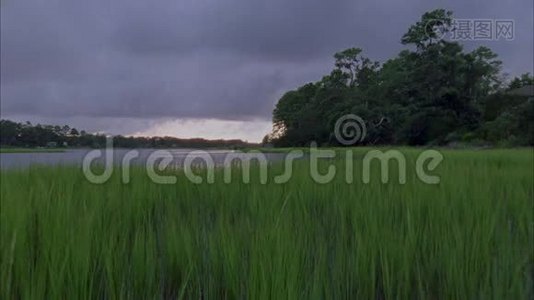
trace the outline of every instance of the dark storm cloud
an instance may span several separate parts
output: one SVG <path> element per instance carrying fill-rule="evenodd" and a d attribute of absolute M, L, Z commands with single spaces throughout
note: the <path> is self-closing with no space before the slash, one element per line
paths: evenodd
<path fill-rule="evenodd" d="M 499 53 L 508 72 L 516 74 L 532 70 L 532 2 L 528 0 L 516 1 L 512 4 L 496 0 L 464 2 L 459 0 L 443 2 L 417 1 L 324 1 L 314 0 L 284 1 L 231 0 L 147 1 L 127 0 L 111 1 L 3 0 L 1 4 L 1 116 L 23 115 L 38 118 L 82 117 L 96 121 L 114 117 L 151 119 L 166 118 L 268 119 L 276 99 L 285 91 L 306 82 L 317 80 L 331 69 L 333 52 L 352 46 L 361 46 L 369 57 L 382 61 L 393 56 L 403 47 L 398 42 L 406 29 L 425 11 L 440 7 L 454 10 L 458 18 L 493 18 L 516 19 L 516 39 L 511 42 L 490 42 L 486 44 Z"/>
<path fill-rule="evenodd" d="M 257 59 L 289 60 L 294 61 L 305 60 L 320 54 L 328 54 L 332 44 L 338 44 L 347 38 L 342 36 L 350 31 L 350 27 L 356 24 L 354 1 L 343 0 L 326 6 L 324 1 L 308 0 L 304 1 L 214 1 L 211 6 L 191 7 L 175 7 L 163 13 L 154 7 L 138 7 L 132 13 L 141 17 L 133 19 L 127 18 L 119 27 L 116 33 L 116 37 L 123 49 L 142 54 L 179 54 L 203 49 L 233 53 L 238 55 L 253 56 Z"/>

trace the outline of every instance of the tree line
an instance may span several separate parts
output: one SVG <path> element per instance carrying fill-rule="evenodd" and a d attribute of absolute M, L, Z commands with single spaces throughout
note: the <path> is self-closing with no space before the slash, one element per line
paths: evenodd
<path fill-rule="evenodd" d="M 304 146 L 314 141 L 322 145 L 339 145 L 334 135 L 334 125 L 342 115 L 353 114 L 360 116 L 365 122 L 367 133 L 363 143 L 369 145 L 391 144 L 408 145 L 448 145 L 454 143 L 511 146 L 534 145 L 534 101 L 532 97 L 532 88 L 534 77 L 527 73 L 508 82 L 501 71 L 502 63 L 491 49 L 482 46 L 468 53 L 459 42 L 440 39 L 440 33 L 449 32 L 453 21 L 452 12 L 440 9 L 426 13 L 402 36 L 401 43 L 409 47 L 382 64 L 365 57 L 361 48 L 350 48 L 335 54 L 335 65 L 333 70 L 319 81 L 306 84 L 284 94 L 278 102 L 273 112 L 273 131 L 265 137 L 263 142 L 281 146 Z"/>
<path fill-rule="evenodd" d="M 33 125 L 29 122 L 23 123 L 19 123 L 8 120 L 0 120 L 0 145 L 4 147 L 70 147 L 93 148 L 102 148 L 106 146 L 106 136 L 102 134 L 96 134 L 88 133 L 83 130 L 80 131 L 67 125 L 62 126 L 44 125 L 39 124 Z M 113 137 L 113 146 L 123 148 L 233 148 L 238 148 L 249 147 L 254 145 L 241 140 L 208 140 L 200 138 L 187 139 L 183 139 L 172 137 L 128 137 L 119 135 Z"/>

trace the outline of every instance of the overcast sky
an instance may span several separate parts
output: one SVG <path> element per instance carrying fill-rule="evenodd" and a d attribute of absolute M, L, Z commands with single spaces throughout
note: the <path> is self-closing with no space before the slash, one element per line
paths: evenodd
<path fill-rule="evenodd" d="M 318 80 L 332 69 L 334 52 L 354 46 L 363 48 L 365 55 L 381 62 L 396 55 L 403 47 L 400 43 L 401 35 L 426 11 L 438 8 L 453 9 L 456 18 L 511 19 L 515 21 L 515 39 L 511 41 L 489 41 L 484 43 L 499 54 L 504 63 L 504 71 L 514 75 L 533 71 L 533 0 L 428 1 L 327 0 L 239 0 L 167 0 L 149 1 L 127 0 L 1 0 L 1 117 L 21 121 L 26 120 L 50 124 L 67 124 L 90 131 L 115 134 L 168 135 L 181 137 L 234 138 L 258 141 L 270 130 L 271 112 L 278 98 L 286 91 L 308 82 Z M 464 43 L 467 50 L 481 44 L 470 41 Z"/>

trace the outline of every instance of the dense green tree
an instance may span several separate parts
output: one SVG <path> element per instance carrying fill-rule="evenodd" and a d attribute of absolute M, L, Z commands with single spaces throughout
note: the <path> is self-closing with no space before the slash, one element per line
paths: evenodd
<path fill-rule="evenodd" d="M 360 87 L 365 86 L 365 87 L 369 86 L 374 78 L 375 78 L 376 70 L 379 66 L 378 62 L 373 62 L 368 58 L 361 55 L 363 49 L 357 48 L 350 48 L 334 54 L 336 70 L 340 71 L 342 75 L 346 80 L 346 84 L 350 87 L 358 86 Z"/>
<path fill-rule="evenodd" d="M 447 11 L 443 9 L 438 9 L 424 13 L 419 21 L 417 22 L 409 28 L 407 33 L 402 36 L 401 43 L 410 45 L 411 44 L 416 46 L 418 50 L 422 51 L 431 46 L 437 44 L 444 42 L 443 38 L 445 34 L 451 30 L 451 26 L 453 19 L 451 11 Z"/>
<path fill-rule="evenodd" d="M 458 42 L 447 41 L 441 37 L 451 29 L 452 12 L 439 9 L 424 14 L 418 22 L 411 26 L 401 40 L 403 44 L 414 47 L 400 52 L 398 56 L 387 61 L 382 66 L 363 55 L 362 48 L 350 48 L 334 54 L 334 70 L 317 82 L 308 84 L 284 95 L 277 104 L 273 114 L 274 130 L 268 139 L 277 145 L 284 146 L 306 145 L 312 141 L 322 144 L 337 145 L 333 132 L 337 118 L 347 114 L 355 114 L 364 119 L 367 130 L 366 144 L 407 144 L 411 145 L 442 144 L 469 139 L 488 139 L 493 142 L 502 138 L 510 131 L 517 135 L 519 130 L 527 130 L 532 127 L 529 118 L 530 105 L 526 97 L 506 95 L 501 73 L 501 62 L 493 51 L 486 47 L 479 47 L 467 53 Z M 528 73 L 510 82 L 509 89 L 530 85 L 534 80 Z M 531 143 L 529 138 L 517 138 L 516 143 Z"/>
<path fill-rule="evenodd" d="M 525 73 L 520 76 L 513 79 L 510 83 L 508 87 L 510 89 L 515 89 L 520 88 L 525 86 L 534 85 L 534 76 L 531 76 L 530 73 Z"/>

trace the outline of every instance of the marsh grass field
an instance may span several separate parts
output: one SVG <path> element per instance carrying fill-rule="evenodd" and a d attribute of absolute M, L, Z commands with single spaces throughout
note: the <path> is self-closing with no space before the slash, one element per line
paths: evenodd
<path fill-rule="evenodd" d="M 332 163 L 338 170 L 333 183 L 316 184 L 309 175 L 309 165 L 306 160 L 295 161 L 292 178 L 285 184 L 275 184 L 271 178 L 283 172 L 283 163 L 270 165 L 268 184 L 260 184 L 257 169 L 252 172 L 252 182 L 244 184 L 237 168 L 231 183 L 223 183 L 221 170 L 216 172 L 215 183 L 192 184 L 180 173 L 176 184 L 162 185 L 151 182 L 142 168 L 132 168 L 130 184 L 122 184 L 118 170 L 106 184 L 98 185 L 89 183 L 78 167 L 32 167 L 26 170 L 1 170 L 0 299 L 84 299 L 91 298 L 114 299 L 128 298 L 145 299 L 176 298 L 197 299 L 532 299 L 534 282 L 533 149 L 466 151 L 443 150 L 444 160 L 433 173 L 442 176 L 438 185 L 426 185 L 415 176 L 414 161 L 420 150 L 406 148 L 401 151 L 407 155 L 407 183 L 399 185 L 393 163 L 390 183 L 381 183 L 378 163 L 374 163 L 371 183 L 363 184 L 361 178 L 361 160 L 355 159 L 353 184 L 345 183 L 345 165 L 342 154 L 337 159 L 320 162 L 322 172 Z M 366 150 L 355 150 L 357 158 Z"/>

